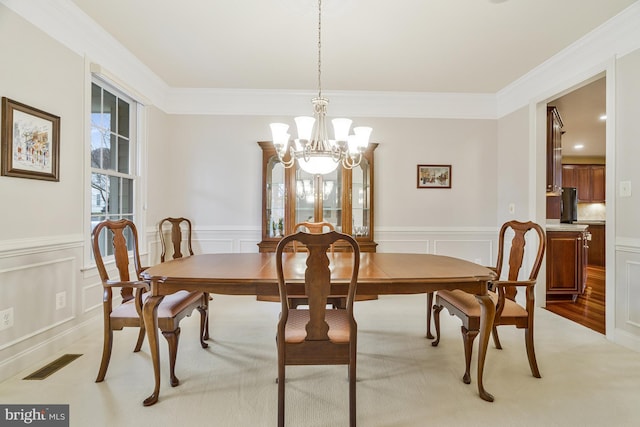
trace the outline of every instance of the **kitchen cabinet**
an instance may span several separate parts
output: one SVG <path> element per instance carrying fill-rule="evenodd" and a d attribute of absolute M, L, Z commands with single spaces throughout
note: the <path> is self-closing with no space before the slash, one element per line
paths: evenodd
<path fill-rule="evenodd" d="M 563 123 L 557 108 L 553 107 L 547 107 L 547 193 L 559 194 L 562 186 L 562 149 L 561 144 Z"/>
<path fill-rule="evenodd" d="M 299 168 L 297 162 L 292 168 L 285 168 L 278 158 L 272 142 L 257 142 L 262 150 L 262 241 L 258 244 L 260 252 L 274 252 L 278 242 L 285 235 L 292 233 L 295 224 L 305 221 L 317 222 L 326 221 L 332 223 L 337 231 L 353 235 L 358 242 L 362 252 L 375 252 L 377 244 L 374 240 L 374 179 L 374 152 L 378 144 L 370 143 L 362 158 L 360 165 L 352 169 L 337 168 L 334 172 L 324 175 L 312 175 Z M 342 250 L 338 241 L 335 246 L 335 250 Z"/>
<path fill-rule="evenodd" d="M 583 164 L 564 164 L 562 167 L 562 187 L 573 187 L 577 188 L 577 197 L 579 202 L 596 203 L 601 203 L 605 202 L 605 185 L 606 181 L 605 172 L 605 165 Z"/>
<path fill-rule="evenodd" d="M 606 263 L 605 252 L 606 254 L 605 235 L 605 224 L 596 224 L 590 223 L 588 229 L 591 235 L 591 240 L 589 243 L 588 265 L 592 266 L 605 267 Z"/>
<path fill-rule="evenodd" d="M 575 300 L 577 296 L 583 293 L 586 285 L 589 242 L 589 233 L 586 228 L 576 230 L 560 231 L 547 230 L 546 269 L 546 286 L 547 301 L 571 299 Z"/>

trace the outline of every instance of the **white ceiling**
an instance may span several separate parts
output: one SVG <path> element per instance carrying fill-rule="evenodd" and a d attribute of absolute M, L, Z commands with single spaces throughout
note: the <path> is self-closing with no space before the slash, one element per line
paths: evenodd
<path fill-rule="evenodd" d="M 622 11 L 637 0 L 322 0 L 322 89 L 328 91 L 362 91 L 496 93 Z M 171 87 L 186 88 L 318 90 L 318 0 L 183 0 L 179 2 L 164 0 L 71 0 Z M 566 154 L 604 156 L 604 136 L 581 152 L 571 153 L 569 146 L 578 134 L 575 123 L 586 126 L 582 119 L 576 120 L 577 113 L 568 112 L 570 97 L 564 107 Z M 587 104 L 578 99 L 577 105 L 581 107 L 580 117 L 600 116 L 600 111 L 583 111 Z"/>
<path fill-rule="evenodd" d="M 511 83 L 630 5 L 632 0 L 324 0 L 322 18 L 322 87 L 329 90 L 494 93 Z M 317 0 L 108 0 L 72 0 L 87 14 L 172 87 L 313 90 L 317 88 Z"/>
<path fill-rule="evenodd" d="M 606 115 L 606 78 L 602 77 L 559 98 L 548 103 L 557 107 L 563 122 L 562 149 L 563 156 L 575 156 L 579 157 L 586 156 L 605 157 L 606 121 L 601 119 L 601 115 Z M 579 143 L 584 148 L 576 148 Z"/>

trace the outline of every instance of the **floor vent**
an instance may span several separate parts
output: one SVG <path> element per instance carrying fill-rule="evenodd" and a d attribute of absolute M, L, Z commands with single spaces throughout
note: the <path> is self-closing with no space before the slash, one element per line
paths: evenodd
<path fill-rule="evenodd" d="M 82 355 L 80 354 L 66 354 L 50 363 L 29 375 L 22 380 L 41 380 L 46 378 L 52 374 L 56 372 L 76 359 Z"/>

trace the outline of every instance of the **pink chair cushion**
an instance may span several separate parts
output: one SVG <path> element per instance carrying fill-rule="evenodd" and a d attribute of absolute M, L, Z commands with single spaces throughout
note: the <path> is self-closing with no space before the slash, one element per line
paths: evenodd
<path fill-rule="evenodd" d="M 465 313 L 470 317 L 480 317 L 480 305 L 475 296 L 472 294 L 459 290 L 441 290 L 437 292 L 439 297 L 447 301 Z M 511 300 L 505 298 L 505 307 L 502 313 L 502 317 L 527 317 L 527 313 L 524 307 L 523 307 Z M 496 305 L 499 296 L 494 292 L 488 292 L 489 295 Z"/>
<path fill-rule="evenodd" d="M 327 309 L 325 318 L 329 327 L 328 335 L 331 342 L 336 343 L 349 343 L 350 328 L 349 318 L 345 309 Z M 305 309 L 290 309 L 285 330 L 285 342 L 290 343 L 299 343 L 304 341 L 306 337 L 306 325 L 309 321 L 309 310 Z"/>
<path fill-rule="evenodd" d="M 158 308 L 158 318 L 167 318 L 176 316 L 179 313 L 186 307 L 203 299 L 203 292 L 190 292 L 182 290 L 170 295 L 165 296 Z M 111 315 L 112 318 L 133 318 L 138 317 L 135 306 L 134 300 L 130 300 L 113 308 Z M 143 305 L 151 293 L 147 292 L 143 296 Z"/>

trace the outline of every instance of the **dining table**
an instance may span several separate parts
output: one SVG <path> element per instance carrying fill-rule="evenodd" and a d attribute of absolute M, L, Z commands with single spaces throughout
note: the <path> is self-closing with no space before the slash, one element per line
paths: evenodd
<path fill-rule="evenodd" d="M 160 392 L 160 376 L 159 343 L 157 312 L 159 304 L 165 296 L 180 290 L 207 292 L 213 294 L 236 295 L 279 296 L 275 253 L 215 253 L 211 254 L 200 254 L 168 261 L 152 266 L 141 273 L 142 279 L 149 283 L 150 293 L 143 306 L 143 317 L 152 358 L 155 385 L 152 394 L 143 401 L 144 407 L 157 403 Z M 494 401 L 493 396 L 484 389 L 483 374 L 489 338 L 495 315 L 495 306 L 487 291 L 491 281 L 496 279 L 495 274 L 491 269 L 469 261 L 453 257 L 431 254 L 361 252 L 357 289 L 357 294 L 368 295 L 410 294 L 429 293 L 444 289 L 459 289 L 475 295 L 480 304 L 481 309 L 477 364 L 477 384 L 479 396 L 486 401 Z M 307 256 L 305 252 L 283 253 L 283 263 L 290 293 L 304 294 L 304 278 Z M 341 252 L 327 253 L 330 264 L 333 295 L 346 295 L 352 254 Z"/>

